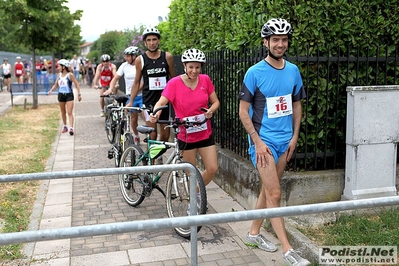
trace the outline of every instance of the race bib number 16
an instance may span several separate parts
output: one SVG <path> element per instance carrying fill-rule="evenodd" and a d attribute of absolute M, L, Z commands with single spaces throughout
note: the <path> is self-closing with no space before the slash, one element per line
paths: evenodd
<path fill-rule="evenodd" d="M 286 95 L 274 97 L 267 98 L 268 119 L 269 118 L 276 118 L 284 116 L 287 116 L 292 114 L 292 101 L 291 94 Z"/>

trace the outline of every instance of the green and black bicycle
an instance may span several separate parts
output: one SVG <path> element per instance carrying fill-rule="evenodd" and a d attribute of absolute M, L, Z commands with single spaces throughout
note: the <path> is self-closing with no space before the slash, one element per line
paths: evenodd
<path fill-rule="evenodd" d="M 134 207 L 138 206 L 143 202 L 145 198 L 151 195 L 153 189 L 159 190 L 166 199 L 167 213 L 169 217 L 180 217 L 190 215 L 189 205 L 190 203 L 190 192 L 189 188 L 190 180 L 189 171 L 183 170 L 175 170 L 170 172 L 166 184 L 166 193 L 159 187 L 158 183 L 164 172 L 153 173 L 123 174 L 119 175 L 120 186 L 123 197 L 128 204 Z M 184 163 L 178 144 L 177 136 L 181 127 L 190 128 L 204 123 L 208 120 L 197 122 L 192 122 L 176 118 L 170 121 L 158 121 L 158 123 L 169 124 L 166 126 L 174 129 L 174 142 L 169 142 L 154 140 L 150 140 L 150 134 L 156 129 L 146 126 L 140 126 L 137 128 L 139 132 L 147 136 L 145 140 L 147 147 L 145 152 L 140 146 L 133 144 L 129 145 L 124 151 L 120 159 L 120 167 L 145 166 L 153 164 L 154 160 L 166 152 L 168 149 L 173 148 L 173 152 L 169 155 L 167 159 L 163 164 L 173 164 Z M 207 209 L 207 198 L 205 184 L 199 171 L 197 168 L 197 200 L 197 210 L 198 214 L 205 214 Z M 190 238 L 190 227 L 185 228 L 175 228 L 176 233 L 185 238 Z M 154 111 L 154 113 L 161 109 L 166 108 L 166 105 Z M 202 227 L 198 227 L 198 231 Z"/>

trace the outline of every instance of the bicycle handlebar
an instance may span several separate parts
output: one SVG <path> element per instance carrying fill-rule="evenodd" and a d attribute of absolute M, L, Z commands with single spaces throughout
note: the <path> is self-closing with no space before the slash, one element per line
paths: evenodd
<path fill-rule="evenodd" d="M 201 121 L 189 121 L 186 119 L 181 119 L 177 117 L 176 116 L 174 120 L 158 120 L 157 123 L 164 124 L 169 124 L 169 127 L 171 127 L 175 128 L 181 126 L 185 126 L 183 127 L 187 128 L 203 124 L 209 119 L 205 117 L 205 119 Z M 165 109 L 169 107 L 167 106 L 162 106 L 153 111 L 154 114 L 163 109 Z M 207 112 L 208 110 L 205 108 L 200 108 L 201 111 Z"/>

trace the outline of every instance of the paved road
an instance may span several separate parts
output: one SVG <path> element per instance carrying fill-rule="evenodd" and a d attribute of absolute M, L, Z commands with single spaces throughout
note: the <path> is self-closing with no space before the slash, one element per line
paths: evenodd
<path fill-rule="evenodd" d="M 164 198 L 157 190 L 137 208 L 130 207 L 125 203 L 119 190 L 117 176 L 98 176 L 81 178 L 44 181 L 39 193 L 29 230 L 60 228 L 74 226 L 103 224 L 117 222 L 162 218 L 167 218 Z M 173 229 L 156 230 L 92 237 L 47 241 L 27 244 L 24 251 L 31 260 L 17 265 L 89 266 L 136 265 L 162 266 L 173 265 L 190 265 L 190 242 L 178 236 Z M 81 90 L 83 101 L 75 104 L 76 123 L 74 136 L 60 133 L 54 144 L 54 153 L 48 164 L 48 171 L 64 171 L 113 167 L 113 161 L 106 158 L 110 145 L 106 138 L 100 113 L 98 92 L 83 85 Z M 275 254 L 247 247 L 243 241 L 251 223 L 247 221 L 204 226 L 198 234 L 198 265 L 257 265 L 283 265 L 280 248 Z M 209 208 L 208 213 L 217 213 L 245 210 L 213 182 L 207 186 Z M 10 94 L 2 92 L 0 96 L 0 112 L 5 111 L 10 104 Z M 56 103 L 56 96 L 39 96 L 39 105 L 52 102 Z M 275 243 L 279 243 L 277 239 L 263 230 L 264 234 Z M 22 103 L 25 97 L 21 96 L 15 99 L 16 104 Z M 160 182 L 160 187 L 165 187 L 165 177 Z"/>

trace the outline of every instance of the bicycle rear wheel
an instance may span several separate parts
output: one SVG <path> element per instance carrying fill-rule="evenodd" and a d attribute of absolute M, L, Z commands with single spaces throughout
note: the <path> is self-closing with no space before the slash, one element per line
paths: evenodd
<path fill-rule="evenodd" d="M 190 200 L 189 185 L 190 183 L 188 170 L 177 170 L 171 172 L 168 178 L 166 185 L 166 197 L 167 213 L 170 218 L 175 217 L 181 217 L 190 215 L 190 208 L 189 210 Z M 197 210 L 198 214 L 205 214 L 206 212 L 207 198 L 205 185 L 201 175 L 198 169 L 196 167 L 197 171 L 196 175 L 197 177 L 197 190 L 198 190 L 196 198 L 197 198 Z M 175 229 L 176 233 L 181 236 L 188 239 L 191 236 L 190 227 L 179 227 Z M 197 227 L 197 232 L 201 229 L 201 225 Z M 183 160 L 178 163 L 185 163 Z"/>
<path fill-rule="evenodd" d="M 119 182 L 122 195 L 126 202 L 131 206 L 135 207 L 141 204 L 145 198 L 145 194 L 146 190 L 151 183 L 148 182 L 149 178 L 149 173 L 136 173 L 134 174 L 119 174 Z M 142 149 L 138 146 L 133 144 L 126 148 L 121 157 L 120 163 L 120 167 L 125 167 L 144 166 L 148 164 L 146 158 L 142 158 L 144 153 Z"/>

